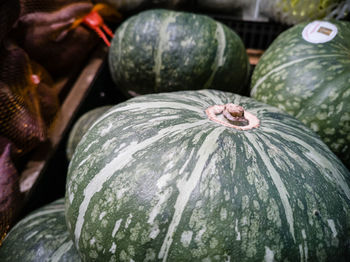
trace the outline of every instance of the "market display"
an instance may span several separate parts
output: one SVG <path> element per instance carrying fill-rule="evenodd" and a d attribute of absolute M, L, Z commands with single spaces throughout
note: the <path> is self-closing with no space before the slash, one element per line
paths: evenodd
<path fill-rule="evenodd" d="M 323 262 L 330 258 L 340 260 L 345 255 L 349 229 L 350 207 L 350 173 L 321 140 L 299 121 L 276 108 L 260 103 L 250 98 L 214 90 L 202 90 L 146 95 L 137 97 L 115 106 L 95 122 L 80 141 L 69 167 L 66 192 L 66 212 L 67 224 L 72 238 L 84 261 L 142 261 L 145 257 L 149 260 L 176 261 L 201 260 L 205 259 L 249 261 L 253 259 L 261 261 L 268 256 L 277 260 L 299 260 L 312 258 Z M 233 107 L 230 103 L 241 106 L 245 109 Z"/>
<path fill-rule="evenodd" d="M 7 0 L 0 4 L 0 162 L 0 261 L 91 261 L 95 262 L 184 261 L 333 261 L 350 262 L 350 60 L 350 0 L 275 0 L 271 1 L 181 0 L 51 0 Z"/>
<path fill-rule="evenodd" d="M 161 9 L 142 12 L 128 19 L 117 29 L 109 51 L 109 64 L 111 75 L 117 87 L 127 96 L 172 91 L 212 88 L 238 93 L 242 93 L 246 91 L 245 87 L 249 76 L 249 63 L 243 42 L 237 34 L 229 28 L 207 16 Z"/>

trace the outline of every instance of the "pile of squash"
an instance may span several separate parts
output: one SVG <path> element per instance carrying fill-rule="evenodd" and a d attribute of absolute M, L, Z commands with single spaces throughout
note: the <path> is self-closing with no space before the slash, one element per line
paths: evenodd
<path fill-rule="evenodd" d="M 341 261 L 350 260 L 350 171 L 350 99 L 350 23 L 345 21 L 314 21 L 297 24 L 280 35 L 265 52 L 256 67 L 250 67 L 244 44 L 238 35 L 225 25 L 205 15 L 161 9 L 152 9 L 135 14 L 124 21 L 116 30 L 108 55 L 109 69 L 116 88 L 120 89 L 129 99 L 119 104 L 97 109 L 77 121 L 70 136 L 67 151 L 70 162 L 67 178 L 65 198 L 34 212 L 13 228 L 0 248 L 0 261 L 19 261 L 27 256 L 29 261 L 77 261 L 77 257 L 83 261 Z M 40 254 L 35 259 L 33 250 L 40 250 Z M 18 242 L 23 242 L 22 247 L 15 247 Z"/>

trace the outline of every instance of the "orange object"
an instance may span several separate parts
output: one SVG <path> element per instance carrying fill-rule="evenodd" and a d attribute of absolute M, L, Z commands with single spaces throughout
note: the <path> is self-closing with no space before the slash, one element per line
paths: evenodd
<path fill-rule="evenodd" d="M 0 134 L 8 139 L 20 150 L 24 153 L 29 152 L 40 143 L 46 140 L 48 131 L 54 121 L 59 108 L 59 100 L 57 92 L 53 87 L 53 81 L 50 76 L 43 67 L 31 60 L 25 51 L 12 42 L 5 40 L 0 51 L 1 56 L 0 67 Z"/>
<path fill-rule="evenodd" d="M 112 32 L 104 22 L 103 18 L 100 15 L 96 10 L 92 9 L 93 10 L 82 18 L 82 22 L 85 26 L 86 25 L 97 33 L 99 37 L 101 37 L 104 42 L 105 42 L 107 46 L 110 46 L 110 42 L 105 34 L 109 35 L 112 39 L 114 35 Z M 104 34 L 103 29 L 105 32 Z"/>
<path fill-rule="evenodd" d="M 96 4 L 91 10 L 88 14 L 84 15 L 82 18 L 78 19 L 73 23 L 72 28 L 74 28 L 81 24 L 83 24 L 89 28 L 95 31 L 100 38 L 105 42 L 107 46 L 110 46 L 110 41 L 107 37 L 106 34 L 111 38 L 115 37 L 112 31 L 105 23 L 104 18 L 108 19 L 115 20 L 121 19 L 122 15 L 116 10 L 110 6 L 106 4 Z"/>

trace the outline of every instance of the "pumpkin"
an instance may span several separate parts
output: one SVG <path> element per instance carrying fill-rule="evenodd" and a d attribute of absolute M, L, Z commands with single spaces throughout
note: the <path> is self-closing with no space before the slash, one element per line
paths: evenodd
<path fill-rule="evenodd" d="M 66 147 L 66 155 L 68 160 L 70 160 L 71 159 L 75 149 L 80 140 L 85 133 L 96 120 L 112 106 L 108 105 L 105 105 L 107 106 L 103 106 L 92 109 L 86 112 L 78 118 L 78 119 L 74 124 L 70 132 L 69 133 L 68 139 Z"/>
<path fill-rule="evenodd" d="M 260 12 L 270 18 L 276 22 L 278 22 L 290 25 L 294 25 L 303 22 L 311 21 L 317 19 L 325 19 L 338 18 L 336 19 L 344 18 L 350 10 L 350 5 L 349 1 L 343 0 L 309 0 L 305 1 L 301 0 L 261 0 L 259 4 Z"/>
<path fill-rule="evenodd" d="M 249 66 L 248 57 L 243 42 L 236 33 L 226 26 L 207 16 L 183 12 L 179 12 L 161 9 L 155 9 L 142 12 L 126 20 L 116 31 L 110 47 L 108 59 L 112 78 L 118 88 L 128 97 L 143 94 L 193 89 L 212 88 L 225 90 L 237 93 L 242 93 L 249 76 Z"/>
<path fill-rule="evenodd" d="M 320 21 L 315 21 L 311 23 L 303 23 L 295 26 L 281 34 L 272 44 L 261 58 L 253 73 L 251 96 L 258 100 L 280 108 L 297 118 L 319 134 L 323 141 L 342 159 L 344 163 L 350 166 L 350 63 L 349 55 L 350 51 L 350 23 L 343 21 L 334 21 L 330 22 Z"/>
<path fill-rule="evenodd" d="M 34 211 L 17 223 L 9 232 L 0 248 L 0 261 L 4 262 L 7 261 L 12 262 L 29 261 L 33 262 L 38 261 L 59 261 L 74 262 L 81 261 L 67 230 L 64 212 L 64 199 L 62 198 Z"/>
<path fill-rule="evenodd" d="M 343 261 L 348 248 L 350 221 L 350 173 L 318 136 L 299 121 L 278 109 L 236 94 L 209 89 L 196 91 L 183 91 L 139 96 L 116 105 L 94 123 L 84 136 L 77 147 L 69 167 L 66 190 L 66 219 L 71 236 L 84 261 L 263 261 L 289 261 L 328 260 Z"/>

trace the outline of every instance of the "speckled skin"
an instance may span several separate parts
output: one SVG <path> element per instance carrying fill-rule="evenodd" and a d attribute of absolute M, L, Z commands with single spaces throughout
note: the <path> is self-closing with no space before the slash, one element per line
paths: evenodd
<path fill-rule="evenodd" d="M 273 107 L 261 103 L 249 98 L 214 90 L 201 90 L 147 95 L 134 98 L 112 108 L 90 128 L 77 147 L 69 168 L 66 192 L 66 210 L 67 224 L 75 244 L 85 261 L 284 261 L 346 261 L 345 255 L 349 250 L 346 245 L 349 240 L 350 218 L 350 173 L 315 133 L 294 118 Z M 259 127 L 244 131 L 222 125 L 209 119 L 204 111 L 211 106 L 230 103 L 240 105 L 260 120 Z"/>
<path fill-rule="evenodd" d="M 285 24 L 294 25 L 303 22 L 311 21 L 317 19 L 330 18 L 338 16 L 343 17 L 345 15 L 341 12 L 342 6 L 341 2 L 346 2 L 343 0 L 279 0 L 260 0 L 260 5 L 259 11 L 266 16 L 277 22 Z"/>
<path fill-rule="evenodd" d="M 302 37 L 302 31 L 307 23 L 297 25 L 280 35 L 265 52 L 253 73 L 251 87 L 252 87 L 251 96 L 260 101 L 276 106 L 299 119 L 319 135 L 322 139 L 340 158 L 350 168 L 350 40 L 350 22 L 331 21 L 338 29 L 338 33 L 333 40 L 320 44 L 315 44 L 305 41 Z"/>
<path fill-rule="evenodd" d="M 0 261 L 5 262 L 41 262 L 45 261 L 56 262 L 77 262 L 81 261 L 67 230 L 64 211 L 64 199 L 60 199 L 50 204 L 35 211 L 30 214 L 17 223 L 11 230 L 5 239 L 0 249 Z"/>
<path fill-rule="evenodd" d="M 236 33 L 226 26 L 206 16 L 159 9 L 142 12 L 128 19 L 118 28 L 112 41 L 109 53 L 109 66 L 112 77 L 117 87 L 128 96 L 133 96 L 140 94 L 156 93 L 160 92 L 212 88 L 239 93 L 247 92 L 246 85 L 249 75 L 250 68 L 244 44 Z"/>
<path fill-rule="evenodd" d="M 97 119 L 99 117 L 109 109 L 113 106 L 110 105 L 106 105 L 108 106 L 103 106 L 95 108 L 87 112 L 80 117 L 74 124 L 72 129 L 69 134 L 67 143 L 66 148 L 66 155 L 68 160 L 70 160 L 71 159 L 75 149 L 82 137 L 85 133 Z"/>

